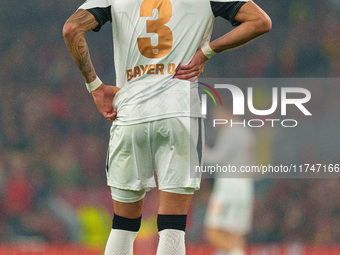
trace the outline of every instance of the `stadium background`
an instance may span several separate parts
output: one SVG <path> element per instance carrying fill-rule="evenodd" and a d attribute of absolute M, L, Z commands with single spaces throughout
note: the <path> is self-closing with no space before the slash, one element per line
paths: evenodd
<path fill-rule="evenodd" d="M 97 111 L 79 73 L 67 52 L 61 33 L 63 23 L 83 1 L 2 0 L 0 11 L 0 35 L 0 75 L 2 83 L 0 87 L 0 254 L 100 254 L 104 246 L 110 229 L 112 209 L 110 193 L 106 183 L 104 170 L 109 124 Z M 272 31 L 254 42 L 239 49 L 215 56 L 206 66 L 204 77 L 340 77 L 340 2 L 336 0 L 295 0 L 277 1 L 257 0 L 258 4 L 269 14 L 273 22 Z M 251 254 L 340 254 L 337 245 L 340 241 L 340 181 L 336 179 L 263 179 L 256 182 L 256 195 L 253 230 L 248 237 Z M 211 187 L 210 180 L 204 179 L 201 190 L 195 196 L 189 216 L 187 239 L 189 254 L 209 254 L 212 249 L 205 243 L 202 223 Z M 110 26 L 106 25 L 100 33 L 91 33 L 86 36 L 98 75 L 108 84 L 115 82 L 113 67 Z M 157 234 L 155 218 L 157 196 L 155 192 L 150 192 L 143 213 L 144 222 L 136 243 L 138 254 L 152 254 L 157 244 Z M 258 155 L 259 159 L 274 163 L 281 158 L 291 158 L 290 150 L 280 150 L 281 144 L 270 139 L 270 133 L 261 132 L 261 141 L 270 150 L 260 149 Z M 288 148 L 301 148 L 296 160 L 326 160 L 327 154 L 320 152 L 317 141 L 306 144 L 300 139 L 291 139 Z M 316 90 L 327 104 L 317 114 L 333 121 L 335 115 L 339 119 L 339 88 L 331 91 Z M 231 27 L 225 22 L 218 19 L 215 28 L 214 37 L 221 35 Z M 340 144 L 335 142 L 330 150 L 337 155 L 336 160 L 340 161 Z M 336 127 L 329 130 L 328 138 L 338 138 Z M 311 137 L 318 137 L 318 131 L 311 129 Z"/>

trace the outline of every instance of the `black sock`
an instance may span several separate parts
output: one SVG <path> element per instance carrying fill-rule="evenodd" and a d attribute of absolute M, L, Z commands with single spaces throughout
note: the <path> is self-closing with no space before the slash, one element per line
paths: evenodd
<path fill-rule="evenodd" d="M 117 229 L 135 232 L 138 232 L 140 228 L 142 215 L 136 219 L 130 219 L 114 214 L 113 220 L 112 223 L 112 229 Z"/>
<path fill-rule="evenodd" d="M 161 231 L 165 229 L 174 229 L 178 230 L 185 231 L 187 215 L 161 215 L 159 214 L 157 218 L 157 221 L 158 231 Z"/>

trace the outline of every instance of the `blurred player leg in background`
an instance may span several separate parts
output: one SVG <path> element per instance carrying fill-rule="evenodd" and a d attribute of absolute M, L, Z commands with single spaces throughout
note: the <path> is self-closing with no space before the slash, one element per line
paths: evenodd
<path fill-rule="evenodd" d="M 230 178 L 227 173 L 218 173 L 216 177 L 205 220 L 206 236 L 210 244 L 218 250 L 216 254 L 233 255 L 245 255 L 245 235 L 250 231 L 251 227 L 252 212 L 254 191 L 253 190 L 253 180 L 248 178 Z M 232 127 L 225 125 L 217 125 L 218 131 L 216 141 L 213 147 L 205 150 L 205 162 L 207 165 L 234 166 L 238 169 L 242 166 L 252 165 L 254 161 L 253 158 L 253 152 L 255 140 L 254 135 L 250 129 L 240 125 L 236 125 Z M 215 119 L 232 119 L 235 121 L 239 121 L 236 116 L 232 116 L 231 111 L 225 107 L 213 108 L 212 117 Z"/>
<path fill-rule="evenodd" d="M 242 179 L 216 178 L 212 195 L 208 207 L 208 209 L 205 221 L 206 231 L 206 236 L 210 244 L 217 250 L 217 254 L 222 255 L 245 255 L 245 244 L 246 246 L 245 236 L 251 229 L 252 210 L 253 202 L 253 189 L 252 180 L 246 179 Z"/>

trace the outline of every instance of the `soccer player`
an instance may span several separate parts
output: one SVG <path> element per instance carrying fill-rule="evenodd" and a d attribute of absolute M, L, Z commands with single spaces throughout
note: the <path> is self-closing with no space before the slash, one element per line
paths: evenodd
<path fill-rule="evenodd" d="M 207 0 L 87 0 L 66 22 L 63 29 L 63 35 L 71 56 L 77 65 L 100 113 L 108 120 L 113 122 L 111 129 L 107 161 L 107 175 L 114 206 L 114 214 L 112 228 L 104 254 L 133 254 L 133 244 L 140 226 L 143 201 L 146 192 L 155 187 L 154 171 L 156 173 L 159 192 L 159 203 L 157 223 L 160 237 L 157 254 L 185 254 L 185 244 L 184 239 L 187 213 L 193 193 L 199 188 L 200 177 L 190 178 L 190 164 L 199 165 L 200 153 L 189 149 L 197 147 L 201 117 L 197 84 L 189 83 L 199 77 L 207 60 L 215 54 L 241 45 L 272 29 L 270 18 L 253 1 Z M 98 31 L 108 20 L 112 23 L 116 80 L 117 87 L 104 85 L 98 77 L 92 64 L 84 35 L 91 30 Z M 237 27 L 221 38 L 209 43 L 214 19 L 218 16 L 225 18 Z"/>
<path fill-rule="evenodd" d="M 250 178 L 232 178 L 228 177 L 228 173 L 218 173 L 215 177 L 213 189 L 208 206 L 205 222 L 206 237 L 210 244 L 217 249 L 216 255 L 245 255 L 245 235 L 251 230 L 254 194 L 253 180 Z M 250 128 L 239 125 L 235 125 L 232 127 L 225 125 L 216 125 L 218 132 L 215 143 L 212 148 L 206 148 L 205 153 L 204 161 L 206 165 L 232 166 L 238 169 L 242 166 L 252 166 L 254 163 L 254 156 L 255 136 Z M 231 118 L 236 122 L 242 122 L 237 116 L 233 116 L 229 109 L 223 106 L 213 108 L 212 119 L 227 119 Z"/>

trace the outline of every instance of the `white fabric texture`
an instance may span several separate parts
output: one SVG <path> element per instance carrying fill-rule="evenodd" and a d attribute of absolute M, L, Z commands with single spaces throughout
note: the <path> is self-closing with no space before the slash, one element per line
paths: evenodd
<path fill-rule="evenodd" d="M 127 230 L 112 229 L 107 242 L 104 255 L 133 255 L 133 244 L 138 232 L 126 231 Z"/>
<path fill-rule="evenodd" d="M 186 254 L 185 247 L 185 232 L 183 231 L 172 229 L 166 229 L 159 232 L 159 242 L 156 255 L 184 255 Z"/>
<path fill-rule="evenodd" d="M 108 185 L 119 190 L 113 190 L 111 193 L 115 200 L 122 202 L 138 201 L 144 195 L 142 193 L 136 197 L 135 193 L 131 196 L 120 191 L 121 190 L 148 191 L 156 186 L 154 175 L 155 171 L 158 179 L 158 186 L 160 190 L 166 190 L 180 188 L 192 188 L 196 190 L 200 188 L 200 174 L 194 177 L 190 175 L 190 168 L 199 164 L 199 156 L 196 148 L 199 137 L 199 127 L 198 123 L 199 119 L 189 118 L 170 118 L 151 122 L 125 126 L 112 126 L 111 131 L 107 164 L 107 169 Z M 116 195 L 115 191 L 119 191 Z"/>

